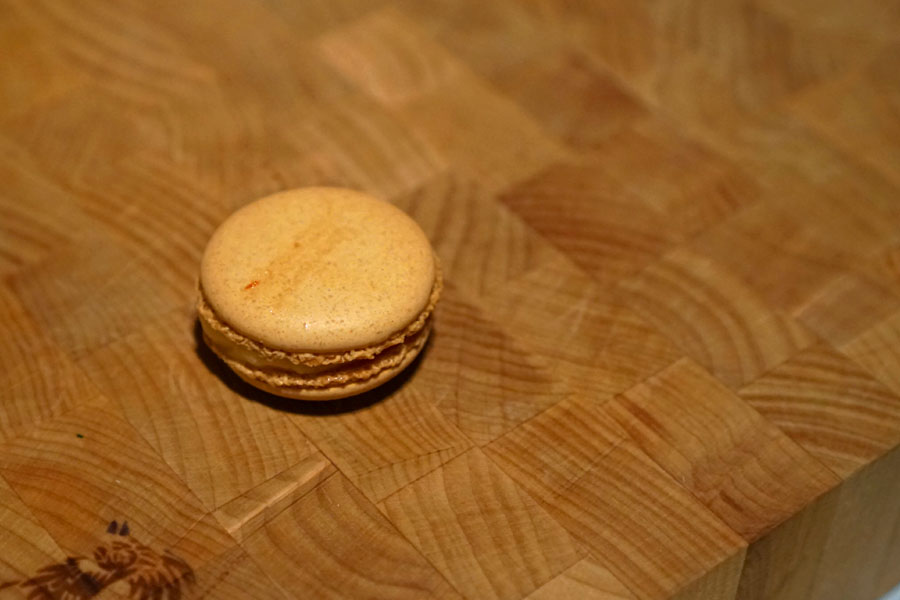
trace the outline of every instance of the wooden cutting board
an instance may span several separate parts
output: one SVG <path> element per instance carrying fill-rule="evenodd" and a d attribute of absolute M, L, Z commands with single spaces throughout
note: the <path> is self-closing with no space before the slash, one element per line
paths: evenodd
<path fill-rule="evenodd" d="M 201 0 L 182 2 L 7 0 L 0 13 L 0 597 L 83 598 L 392 598 L 873 599 L 900 580 L 900 4 L 895 1 L 525 1 Z M 317 184 L 352 186 L 377 194 L 408 211 L 425 229 L 442 260 L 448 282 L 431 345 L 410 371 L 388 386 L 357 399 L 313 405 L 272 398 L 241 383 L 200 342 L 193 308 L 198 257 L 214 227 L 237 207 L 276 190 Z"/>

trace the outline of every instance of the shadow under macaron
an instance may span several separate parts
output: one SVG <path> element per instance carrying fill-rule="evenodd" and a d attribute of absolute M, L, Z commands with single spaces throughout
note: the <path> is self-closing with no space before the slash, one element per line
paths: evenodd
<path fill-rule="evenodd" d="M 333 400 L 309 401 L 281 397 L 261 390 L 244 381 L 225 364 L 207 345 L 204 340 L 199 320 L 194 320 L 195 351 L 201 362 L 231 390 L 244 398 L 280 411 L 313 416 L 325 416 L 349 413 L 363 409 L 382 401 L 397 392 L 412 378 L 429 350 L 436 332 L 433 330 L 418 356 L 401 372 L 390 380 L 378 387 L 351 397 Z"/>

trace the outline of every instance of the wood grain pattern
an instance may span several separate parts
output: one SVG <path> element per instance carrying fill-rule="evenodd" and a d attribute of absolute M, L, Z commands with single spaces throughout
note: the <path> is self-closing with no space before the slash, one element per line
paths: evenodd
<path fill-rule="evenodd" d="M 900 377 L 893 368 L 900 360 L 900 355 L 897 351 L 896 343 L 900 338 L 900 312 L 895 312 L 863 332 L 842 346 L 842 351 L 859 364 L 880 381 L 889 387 L 895 394 L 900 392 Z"/>
<path fill-rule="evenodd" d="M 900 549 L 900 519 L 893 508 L 886 510 L 880 508 L 883 502 L 892 505 L 892 499 L 900 490 L 896 474 L 900 459 L 895 448 L 881 460 L 871 463 L 862 471 L 847 480 L 840 490 L 833 520 L 816 572 L 816 579 L 811 594 L 823 597 L 839 597 L 858 593 L 876 597 L 884 590 L 891 588 L 900 575 L 900 567 L 894 559 Z M 841 568 L 854 568 L 857 573 L 853 578 L 840 575 Z M 880 470 L 890 473 L 883 479 L 877 475 Z"/>
<path fill-rule="evenodd" d="M 488 446 L 488 454 L 574 535 L 591 549 L 620 580 L 640 597 L 664 597 L 692 581 L 715 571 L 715 567 L 731 556 L 744 552 L 744 542 L 641 451 L 605 410 L 582 400 L 575 399 L 560 403 Z M 653 514 L 652 521 L 644 517 Z"/>
<path fill-rule="evenodd" d="M 429 237 L 440 260 L 443 273 L 452 286 L 462 288 L 470 294 L 484 294 L 494 287 L 501 287 L 511 280 L 524 275 L 544 264 L 559 260 L 560 252 L 544 238 L 536 235 L 518 213 L 495 201 L 494 196 L 475 180 L 451 172 L 438 175 L 416 189 L 393 200 L 396 205 L 414 217 Z"/>
<path fill-rule="evenodd" d="M 0 376 L 4 392 L 4 408 L 0 422 L 0 439 L 5 440 L 23 432 L 39 422 L 57 415 L 79 404 L 103 403 L 99 390 L 92 385 L 86 374 L 75 366 L 72 360 L 53 343 L 37 323 L 33 320 L 19 300 L 5 285 L 0 290 L 0 316 L 4 324 L 4 334 L 0 339 L 5 359 Z M 33 368 L 36 361 L 40 368 Z"/>
<path fill-rule="evenodd" d="M 474 444 L 439 409 L 425 390 L 413 383 L 405 385 L 401 377 L 385 387 L 343 403 L 346 414 L 330 414 L 334 407 L 300 409 L 293 419 L 307 437 L 373 502 L 378 502 L 463 452 Z M 289 410 L 295 407 L 276 400 L 275 405 Z M 392 439 L 395 443 L 384 445 L 383 439 Z"/>
<path fill-rule="evenodd" d="M 221 506 L 213 513 L 221 525 L 239 542 L 261 527 L 270 519 L 281 512 L 333 474 L 336 468 L 321 454 L 317 452 L 256 486 L 238 497 Z"/>
<path fill-rule="evenodd" d="M 471 450 L 382 501 L 385 513 L 426 558 L 465 596 L 485 598 L 521 598 L 578 560 L 579 552 L 574 542 L 562 527 L 542 510 L 535 501 L 494 465 L 478 450 Z"/>
<path fill-rule="evenodd" d="M 900 81 L 892 64 L 900 47 L 896 42 L 882 49 L 879 55 L 866 67 L 834 80 L 796 99 L 795 103 L 797 115 L 829 141 L 849 153 L 863 157 L 865 162 L 896 183 L 900 181 L 900 171 L 897 167 L 895 158 L 900 150 L 896 142 L 900 124 L 896 112 L 897 95 L 900 91 Z"/>
<path fill-rule="evenodd" d="M 900 297 L 896 293 L 890 280 L 886 282 L 875 280 L 866 274 L 863 267 L 863 272 L 859 274 L 848 273 L 837 277 L 818 290 L 816 294 L 795 313 L 797 319 L 809 329 L 835 346 L 841 346 L 900 308 Z"/>
<path fill-rule="evenodd" d="M 470 304 L 464 302 L 454 288 L 447 286 L 436 314 L 443 322 L 455 324 L 446 327 L 431 340 L 428 350 L 429 361 L 424 361 L 416 377 L 428 386 L 436 405 L 444 417 L 476 444 L 486 444 L 558 402 L 567 395 L 568 389 L 554 373 L 552 363 L 530 352 L 527 347 L 502 331 L 497 324 Z"/>
<path fill-rule="evenodd" d="M 739 279 L 708 258 L 682 248 L 674 251 L 636 276 L 623 281 L 620 286 L 626 302 L 679 345 L 682 351 L 703 365 L 728 386 L 735 387 L 758 376 L 810 344 L 813 338 L 805 329 L 789 317 L 771 309 Z"/>
<path fill-rule="evenodd" d="M 461 67 L 449 52 L 434 42 L 411 20 L 394 8 L 386 8 L 333 31 L 319 39 L 319 47 L 327 62 L 348 79 L 381 103 L 391 106 L 405 104 L 433 91 L 457 76 Z"/>
<path fill-rule="evenodd" d="M 536 590 L 526 598 L 530 600 L 551 600 L 555 598 L 577 597 L 589 600 L 629 600 L 634 598 L 630 591 L 606 569 L 600 565 L 594 560 L 589 557 L 583 559 L 549 582 Z"/>
<path fill-rule="evenodd" d="M 0 484 L 0 516 L 0 520 L 4 525 L 0 534 L 0 543 L 7 548 L 16 548 L 16 552 L 5 554 L 0 561 L 0 581 L 6 582 L 25 579 L 45 565 L 63 560 L 65 555 L 45 529 L 34 519 L 27 507 L 11 488 L 3 480 Z"/>
<path fill-rule="evenodd" d="M 900 308 L 900 5 L 894 0 L 672 0 L 481 0 L 121 1 L 8 0 L 0 5 L 0 473 L 0 597 L 63 599 L 372 597 L 792 600 L 874 599 L 900 581 Z M 198 261 L 213 229 L 230 213 L 261 195 L 307 185 L 349 186 L 372 192 L 408 212 L 424 229 L 442 263 L 446 286 L 432 338 L 421 356 L 401 377 L 360 397 L 312 406 L 271 397 L 239 381 L 201 342 L 193 313 Z"/>
<path fill-rule="evenodd" d="M 498 70 L 492 79 L 493 83 L 527 109 L 547 131 L 571 147 L 581 150 L 596 148 L 632 124 L 651 115 L 638 99 L 623 90 L 608 73 L 594 64 L 585 54 L 568 47 L 561 48 L 520 61 Z M 603 105 L 603 110 L 595 110 L 597 105 Z"/>
<path fill-rule="evenodd" d="M 2 231 L 3 250 L 0 254 L 0 272 L 8 274 L 28 264 L 35 264 L 52 252 L 54 247 L 72 240 L 90 225 L 73 197 L 42 175 L 39 168 L 29 156 L 19 148 L 0 139 L 0 173 L 6 183 L 0 195 L 0 207 L 4 224 Z"/>
<path fill-rule="evenodd" d="M 565 148 L 544 132 L 529 114 L 513 102 L 493 90 L 487 83 L 467 74 L 404 106 L 399 112 L 407 127 L 420 131 L 431 144 L 438 147 L 459 172 L 475 178 L 489 191 L 495 191 L 528 176 L 565 155 Z M 453 90 L 452 94 L 446 93 L 448 88 Z"/>
<path fill-rule="evenodd" d="M 194 348 L 201 343 L 191 326 L 194 315 L 178 314 L 157 322 L 103 348 L 79 361 L 99 389 L 119 406 L 119 410 L 197 495 L 208 510 L 214 510 L 318 452 L 294 424 L 280 418 L 264 405 L 254 402 L 234 402 L 234 394 L 204 365 L 204 361 L 215 364 L 211 354 L 198 355 Z M 155 385 L 137 389 L 129 383 L 137 377 L 147 377 Z M 171 425 L 163 430 L 156 426 L 161 421 L 171 421 Z M 180 339 L 172 340 L 169 335 L 178 335 Z"/>
<path fill-rule="evenodd" d="M 426 597 L 455 598 L 459 597 L 445 580 L 344 476 L 335 474 L 247 538 L 244 544 L 248 552 L 288 595 L 310 594 L 323 598 L 337 598 L 351 596 L 414 598 Z"/>
<path fill-rule="evenodd" d="M 714 513 L 749 542 L 754 541 L 836 484 L 838 479 L 820 463 L 814 460 L 777 428 L 773 426 L 692 361 L 684 359 L 631 388 L 608 405 L 612 415 L 642 449 Z"/>
<path fill-rule="evenodd" d="M 516 335 L 525 341 L 533 352 L 551 361 L 570 390 L 603 397 L 623 391 L 643 378 L 677 360 L 682 355 L 671 342 L 626 306 L 610 297 L 609 290 L 572 266 L 570 261 L 554 261 L 508 283 L 502 291 L 484 295 L 483 300 L 494 318 L 509 325 Z"/>
<path fill-rule="evenodd" d="M 769 421 L 775 424 L 823 464 L 841 477 L 846 477 L 900 443 L 896 427 L 900 421 L 900 398 L 850 360 L 825 344 L 819 344 L 801 352 L 740 390 L 739 395 Z"/>

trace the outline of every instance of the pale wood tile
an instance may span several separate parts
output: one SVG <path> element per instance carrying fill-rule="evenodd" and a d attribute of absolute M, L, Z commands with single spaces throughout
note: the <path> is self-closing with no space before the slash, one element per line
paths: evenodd
<path fill-rule="evenodd" d="M 579 554 L 575 544 L 566 531 L 505 474 L 494 466 L 481 451 L 475 449 L 467 452 L 385 499 L 382 503 L 386 515 L 431 563 L 466 597 L 520 599 L 577 561 Z"/>
<path fill-rule="evenodd" d="M 704 366 L 715 376 L 731 388 L 737 388 L 787 359 L 801 349 L 813 343 L 813 336 L 789 316 L 775 311 L 740 280 L 718 263 L 686 248 L 679 248 L 619 286 L 623 301 L 672 340 L 683 352 Z"/>
<path fill-rule="evenodd" d="M 703 578 L 724 561 L 744 552 L 745 542 L 640 450 L 604 409 L 583 400 L 562 402 L 487 446 L 488 455 L 573 535 L 591 549 L 596 558 L 639 598 L 658 598 L 670 595 L 696 579 Z"/>
<path fill-rule="evenodd" d="M 840 479 L 693 361 L 684 358 L 617 397 L 605 407 L 637 445 L 701 502 L 749 542 L 753 542 L 839 483 Z"/>
<path fill-rule="evenodd" d="M 447 582 L 343 475 L 335 474 L 248 537 L 243 544 L 248 553 L 278 585 L 294 594 L 299 590 L 319 598 L 343 598 L 349 595 L 385 598 L 460 598 Z"/>
<path fill-rule="evenodd" d="M 817 344 L 801 352 L 739 390 L 738 395 L 772 423 L 776 425 L 807 451 L 839 476 L 845 478 L 900 443 L 900 398 L 854 362 L 825 344 Z"/>
<path fill-rule="evenodd" d="M 228 386 L 236 377 L 217 377 L 228 372 L 197 335 L 194 314 L 179 311 L 79 360 L 79 365 L 90 374 L 92 381 L 119 406 L 121 413 L 202 501 L 208 511 L 218 508 L 289 468 L 317 455 L 317 450 L 286 415 L 236 393 Z"/>

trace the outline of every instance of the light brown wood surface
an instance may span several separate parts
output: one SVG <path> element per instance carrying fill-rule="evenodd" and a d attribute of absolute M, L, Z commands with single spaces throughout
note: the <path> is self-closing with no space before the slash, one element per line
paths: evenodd
<path fill-rule="evenodd" d="M 604 0 L 564 1 L 201 0 L 186 2 L 3 0 L 0 14 L 0 598 L 322 598 L 871 599 L 900 582 L 900 3 L 894 0 Z M 394 202 L 421 223 L 442 261 L 447 282 L 432 341 L 412 369 L 383 388 L 355 399 L 312 405 L 266 396 L 237 380 L 200 341 L 193 307 L 199 257 L 211 232 L 231 211 L 269 192 L 315 184 L 354 186 Z"/>

